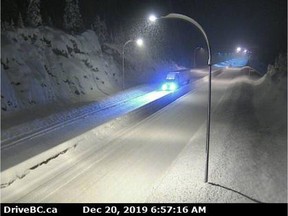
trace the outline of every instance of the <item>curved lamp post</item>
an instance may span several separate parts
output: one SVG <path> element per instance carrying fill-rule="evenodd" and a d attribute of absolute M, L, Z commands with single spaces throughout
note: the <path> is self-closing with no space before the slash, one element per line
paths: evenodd
<path fill-rule="evenodd" d="M 126 88 L 125 87 L 125 49 L 126 45 L 128 45 L 130 43 L 135 42 L 138 46 L 142 46 L 143 44 L 143 40 L 140 38 L 136 39 L 138 40 L 133 40 L 131 39 L 127 41 L 123 44 L 122 51 L 122 89 Z"/>
<path fill-rule="evenodd" d="M 204 180 L 206 184 L 208 182 L 208 178 L 209 158 L 209 153 L 210 137 L 210 133 L 211 105 L 211 84 L 212 64 L 211 49 L 210 44 L 208 38 L 204 30 L 200 24 L 193 19 L 185 15 L 173 13 L 171 13 L 167 15 L 159 18 L 157 18 L 153 15 L 149 15 L 149 21 L 154 22 L 158 19 L 180 19 L 188 22 L 197 27 L 200 31 L 204 37 L 205 39 L 208 51 L 208 56 L 209 76 L 208 88 L 209 94 L 208 99 L 207 118 L 207 122 L 206 141 L 206 161 L 205 174 L 205 178 Z"/>

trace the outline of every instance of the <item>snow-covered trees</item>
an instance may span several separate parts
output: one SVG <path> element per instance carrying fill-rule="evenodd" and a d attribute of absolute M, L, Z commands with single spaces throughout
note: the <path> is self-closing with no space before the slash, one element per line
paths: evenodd
<path fill-rule="evenodd" d="M 23 19 L 21 13 L 19 13 L 18 18 L 17 26 L 20 28 L 23 28 L 24 26 L 24 25 Z"/>
<path fill-rule="evenodd" d="M 10 31 L 14 31 L 15 29 L 15 24 L 13 20 L 12 18 L 10 22 L 1 20 L 1 32 Z"/>
<path fill-rule="evenodd" d="M 80 12 L 78 0 L 66 0 L 66 2 L 64 12 L 64 25 L 63 25 L 66 30 L 73 32 L 78 32 L 82 30 L 83 28 L 83 22 L 82 17 Z"/>
<path fill-rule="evenodd" d="M 27 12 L 27 24 L 32 27 L 37 27 L 42 25 L 42 19 L 40 11 L 40 0 L 30 0 L 30 1 Z"/>
<path fill-rule="evenodd" d="M 46 23 L 48 26 L 53 27 L 53 22 L 51 17 L 49 16 L 47 19 L 47 23 Z"/>
<path fill-rule="evenodd" d="M 108 40 L 109 36 L 107 28 L 105 21 L 102 21 L 99 16 L 96 16 L 93 23 L 91 25 L 91 29 L 95 32 L 99 39 L 101 43 L 106 42 Z"/>
<path fill-rule="evenodd" d="M 11 30 L 15 30 L 15 24 L 12 18 L 11 21 L 10 26 Z"/>
<path fill-rule="evenodd" d="M 275 59 L 275 61 L 274 65 L 268 65 L 267 72 L 268 75 L 273 78 L 278 78 L 282 76 L 287 76 L 287 55 L 282 54 L 278 54 L 280 55 Z"/>
<path fill-rule="evenodd" d="M 1 19 L 1 32 L 3 32 L 9 30 L 10 26 L 9 22 L 5 21 L 2 21 Z"/>

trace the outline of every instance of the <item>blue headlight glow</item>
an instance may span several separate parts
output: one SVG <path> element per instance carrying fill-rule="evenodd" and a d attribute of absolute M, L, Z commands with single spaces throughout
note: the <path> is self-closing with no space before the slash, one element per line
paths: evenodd
<path fill-rule="evenodd" d="M 175 91 L 177 89 L 177 85 L 175 83 L 171 83 L 169 87 L 169 88 L 171 91 Z"/>
<path fill-rule="evenodd" d="M 177 84 L 172 82 L 166 82 L 168 83 L 164 83 L 161 87 L 162 90 L 165 91 L 175 91 L 177 88 Z"/>
<path fill-rule="evenodd" d="M 163 91 L 166 91 L 168 89 L 168 85 L 166 84 L 167 83 L 163 84 L 161 88 L 162 88 Z"/>

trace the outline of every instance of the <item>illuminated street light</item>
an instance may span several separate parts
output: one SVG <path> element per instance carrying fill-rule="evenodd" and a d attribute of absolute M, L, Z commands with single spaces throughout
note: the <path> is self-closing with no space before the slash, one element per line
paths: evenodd
<path fill-rule="evenodd" d="M 245 54 L 248 52 L 246 48 L 243 52 Z"/>
<path fill-rule="evenodd" d="M 180 14 L 172 13 L 163 17 L 157 18 L 156 17 L 151 15 L 149 18 L 149 21 L 154 22 L 158 19 L 180 19 L 188 22 L 197 27 L 201 32 L 205 39 L 208 51 L 208 58 L 209 72 L 209 76 L 208 89 L 209 93 L 208 97 L 207 120 L 206 141 L 206 160 L 205 179 L 205 183 L 209 182 L 208 181 L 208 175 L 209 159 L 209 155 L 210 135 L 210 129 L 211 109 L 211 87 L 212 67 L 212 61 L 210 44 L 207 37 L 206 33 L 200 24 L 193 19 L 187 16 Z"/>
<path fill-rule="evenodd" d="M 128 45 L 130 43 L 135 42 L 139 47 L 143 46 L 143 39 L 139 38 L 135 40 L 133 40 L 131 39 L 125 42 L 122 48 L 122 89 L 125 89 L 125 49 L 126 45 Z"/>
<path fill-rule="evenodd" d="M 150 15 L 148 19 L 149 19 L 150 22 L 155 22 L 157 19 L 158 18 L 154 15 Z"/>
<path fill-rule="evenodd" d="M 143 39 L 140 38 L 136 40 L 136 44 L 141 47 L 142 45 L 143 47 Z"/>
<path fill-rule="evenodd" d="M 237 53 L 241 52 L 242 48 L 241 47 L 237 47 L 236 51 Z"/>

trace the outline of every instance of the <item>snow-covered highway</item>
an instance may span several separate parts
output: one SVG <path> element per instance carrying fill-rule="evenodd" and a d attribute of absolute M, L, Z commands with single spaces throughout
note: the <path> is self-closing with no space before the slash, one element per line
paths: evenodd
<path fill-rule="evenodd" d="M 8 186 L 2 189 L 2 202 L 9 202 L 147 202 L 165 202 L 169 201 L 176 202 L 195 202 L 199 196 L 199 202 L 257 202 L 262 197 L 253 199 L 254 192 L 247 196 L 243 193 L 214 186 L 206 186 L 211 193 L 207 195 L 203 180 L 205 140 L 204 131 L 206 120 L 207 92 L 207 79 L 202 79 L 190 85 L 192 90 L 172 103 L 143 119 L 138 119 L 128 126 L 117 128 L 118 132 L 102 134 L 100 139 L 96 139 L 93 130 L 86 134 L 86 142 L 75 145 L 51 160 L 42 163 L 32 169 L 25 175 Z M 247 76 L 243 77 L 244 68 L 233 68 L 223 70 L 223 72 L 213 78 L 212 111 L 217 111 L 223 104 L 227 90 L 236 85 L 247 80 Z M 184 159 L 190 158 L 191 167 L 179 166 L 179 161 L 184 154 Z M 225 156 L 223 147 L 219 144 L 219 148 L 214 146 L 214 153 L 212 148 L 212 154 Z M 225 122 L 212 122 L 212 127 L 225 128 Z M 216 167 L 212 166 L 212 170 L 218 177 L 222 175 L 221 167 L 215 171 Z M 272 194 L 281 189 L 281 185 L 275 186 L 268 192 Z M 183 182 L 182 176 L 186 177 L 189 172 L 192 182 Z M 184 191 L 193 191 L 197 194 L 190 194 L 192 201 L 188 199 Z M 187 148 L 192 148 L 196 151 L 187 156 Z M 238 178 L 231 173 L 230 181 L 234 181 Z M 235 184 L 242 187 L 245 182 Z M 260 183 L 257 190 L 263 187 Z M 218 157 L 217 165 L 222 157 Z M 216 140 L 221 139 L 221 133 Z M 242 155 L 242 159 L 247 157 Z"/>

